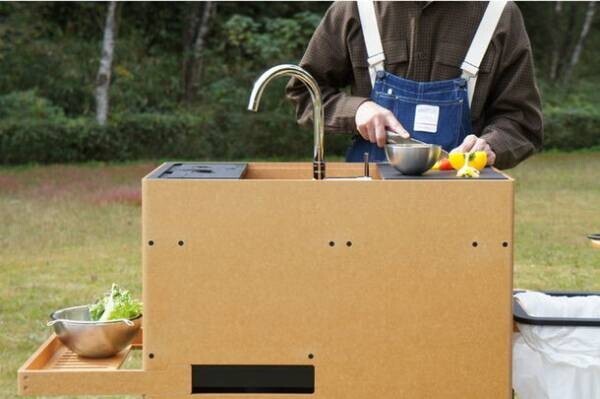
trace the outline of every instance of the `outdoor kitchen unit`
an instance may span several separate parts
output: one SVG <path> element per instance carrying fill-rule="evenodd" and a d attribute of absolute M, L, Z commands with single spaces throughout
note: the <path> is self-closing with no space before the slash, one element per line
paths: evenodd
<path fill-rule="evenodd" d="M 325 177 L 321 139 L 313 163 L 165 163 L 142 179 L 143 335 L 136 343 L 144 355 L 142 370 L 118 369 L 128 350 L 113 358 L 93 361 L 74 357 L 52 336 L 18 372 L 21 395 L 144 394 L 148 399 L 235 398 L 286 398 L 309 397 L 328 399 L 467 398 L 511 398 L 513 179 L 493 169 L 485 169 L 478 180 L 459 179 L 454 172 L 405 177 L 385 164 L 370 164 L 371 179 L 339 178 L 363 176 L 364 164 L 328 163 Z"/>
<path fill-rule="evenodd" d="M 143 370 L 118 370 L 121 359 L 88 368 L 56 366 L 55 357 L 62 347 L 53 339 L 19 371 L 21 394 L 144 394 L 153 399 L 230 396 L 258 397 L 267 392 L 271 398 L 307 395 L 323 398 L 510 398 L 513 201 L 513 181 L 495 172 L 495 178 L 474 180 L 417 178 L 383 179 L 378 166 L 372 164 L 373 180 L 313 180 L 311 163 L 253 163 L 237 165 L 169 164 L 163 165 L 143 179 L 143 282 L 145 310 L 143 324 Z M 360 175 L 361 164 L 329 163 L 327 172 L 332 176 Z"/>

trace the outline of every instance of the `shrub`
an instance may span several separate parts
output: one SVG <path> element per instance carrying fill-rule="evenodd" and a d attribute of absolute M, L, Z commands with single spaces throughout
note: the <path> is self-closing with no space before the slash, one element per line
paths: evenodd
<path fill-rule="evenodd" d="M 103 128 L 90 118 L 67 118 L 58 113 L 52 117 L 41 119 L 12 117 L 0 120 L 0 164 L 79 162 L 92 160 L 101 161 L 114 161 L 163 158 L 219 161 L 232 160 L 244 160 L 272 158 L 307 161 L 311 159 L 313 142 L 312 129 L 300 129 L 295 123 L 292 116 L 278 110 L 265 110 L 255 114 L 228 113 L 220 107 L 211 110 L 204 109 L 202 114 L 133 114 L 116 116 Z M 591 147 L 600 148 L 600 115 L 590 110 L 580 109 L 550 109 L 545 112 L 545 149 L 572 150 Z M 351 140 L 345 135 L 327 135 L 325 139 L 325 159 L 342 156 Z"/>
<path fill-rule="evenodd" d="M 19 120 L 34 119 L 59 118 L 65 116 L 62 108 L 54 105 L 48 100 L 42 97 L 38 96 L 35 90 L 15 92 L 0 96 L 0 119 L 8 119 Z"/>
<path fill-rule="evenodd" d="M 205 119 L 197 116 L 139 114 L 120 118 L 103 127 L 98 125 L 94 120 L 86 118 L 52 118 L 44 120 L 4 120 L 0 122 L 0 163 L 11 164 L 32 162 L 47 163 L 95 160 L 103 161 L 169 157 L 180 157 L 207 158 L 212 152 L 206 136 Z"/>
<path fill-rule="evenodd" d="M 600 112 L 590 108 L 585 108 L 554 108 L 546 109 L 544 115 L 545 126 L 544 149 L 550 149 L 572 150 L 596 147 L 600 147 Z"/>
<path fill-rule="evenodd" d="M 176 113 L 114 113 L 107 126 L 101 127 L 90 117 L 69 118 L 64 115 L 61 109 L 32 91 L 11 93 L 0 97 L 0 163 L 4 164 L 97 161 L 113 161 L 162 158 L 218 161 L 264 159 L 310 160 L 312 156 L 313 137 L 311 128 L 299 128 L 296 124 L 292 107 L 280 96 L 286 80 L 279 80 L 265 95 L 260 112 L 254 114 L 246 111 L 247 89 L 233 80 L 222 79 L 207 87 L 212 96 L 210 103 L 198 108 L 181 109 Z M 545 149 L 575 150 L 585 148 L 600 148 L 600 113 L 595 107 L 570 105 L 550 106 L 545 107 Z M 325 142 L 326 159 L 342 156 L 350 142 L 349 135 L 327 135 Z"/>
<path fill-rule="evenodd" d="M 311 160 L 313 139 L 312 129 L 300 129 L 292 118 L 275 111 L 252 114 L 242 117 L 238 114 L 228 115 L 220 109 L 206 110 L 201 115 L 185 114 L 141 114 L 121 115 L 114 118 L 104 127 L 100 126 L 92 118 L 73 118 L 59 117 L 43 119 L 10 119 L 0 120 L 0 164 L 77 162 L 94 160 L 99 161 L 167 158 L 222 161 L 227 160 L 278 158 L 282 159 Z M 327 136 L 325 142 L 327 156 L 343 154 L 350 138 Z M 217 111 L 221 113 L 213 118 L 212 113 Z"/>
<path fill-rule="evenodd" d="M 227 109 L 240 108 L 240 104 L 226 104 L 216 103 L 202 109 L 200 114 L 187 113 L 159 114 L 148 113 L 116 115 L 106 126 L 101 127 L 91 118 L 67 118 L 55 107 L 29 93 L 16 95 L 9 102 L 4 95 L 0 100 L 0 104 L 12 104 L 13 110 L 10 118 L 0 119 L 0 160 L 1 164 L 76 162 L 92 160 L 102 161 L 164 158 L 219 161 L 232 160 L 244 160 L 272 158 L 307 161 L 311 159 L 313 140 L 311 127 L 302 129 L 297 126 L 290 109 L 284 110 L 281 106 L 269 109 L 273 104 L 266 104 L 263 110 L 256 114 L 236 112 L 229 113 Z M 545 110 L 545 149 L 572 150 L 591 147 L 600 148 L 600 113 L 590 108 L 568 109 L 550 108 Z M 348 135 L 328 135 L 325 139 L 325 159 L 342 156 L 350 142 Z M 18 103 L 24 104 L 21 110 L 14 109 Z M 27 117 L 45 115 L 45 118 Z"/>

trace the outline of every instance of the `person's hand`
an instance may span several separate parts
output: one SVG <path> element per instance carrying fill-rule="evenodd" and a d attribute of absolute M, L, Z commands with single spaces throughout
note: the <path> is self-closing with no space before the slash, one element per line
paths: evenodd
<path fill-rule="evenodd" d="M 459 146 L 450 152 L 461 152 L 466 153 L 478 151 L 482 151 L 486 152 L 487 158 L 487 165 L 491 166 L 495 163 L 496 155 L 487 141 L 474 135 L 468 135 Z"/>
<path fill-rule="evenodd" d="M 409 134 L 395 117 L 392 112 L 380 106 L 372 101 L 366 101 L 359 106 L 355 115 L 355 120 L 357 129 L 362 137 L 372 143 L 376 143 L 380 148 L 385 146 L 387 139 L 386 130 L 390 130 L 401 135 L 405 138 L 409 138 Z"/>

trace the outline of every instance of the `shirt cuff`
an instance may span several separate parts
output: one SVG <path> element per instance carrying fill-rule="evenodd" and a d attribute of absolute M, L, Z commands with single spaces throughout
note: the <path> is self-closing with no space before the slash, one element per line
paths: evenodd
<path fill-rule="evenodd" d="M 335 124 L 343 127 L 343 130 L 349 133 L 356 133 L 356 129 L 355 116 L 358 108 L 365 102 L 371 99 L 367 97 L 351 96 L 346 96 L 343 100 L 339 102 L 336 110 L 334 111 L 339 122 Z"/>
<path fill-rule="evenodd" d="M 509 163 L 510 154 L 507 147 L 505 140 L 502 136 L 502 133 L 495 129 L 489 129 L 486 133 L 482 134 L 480 138 L 484 139 L 490 146 L 492 150 L 495 154 L 496 158 L 495 162 L 493 166 L 503 169 L 509 167 L 510 161 Z"/>

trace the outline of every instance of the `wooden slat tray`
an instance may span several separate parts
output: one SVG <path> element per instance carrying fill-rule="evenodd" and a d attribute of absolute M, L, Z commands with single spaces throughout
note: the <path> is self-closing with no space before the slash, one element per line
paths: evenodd
<path fill-rule="evenodd" d="M 64 346 L 56 336 L 52 335 L 40 348 L 33 356 L 32 362 L 25 368 L 28 370 L 60 370 L 83 369 L 96 369 L 100 370 L 113 369 L 119 369 L 127 357 L 131 349 L 131 346 L 112 357 L 108 358 L 85 358 L 79 356 Z"/>
<path fill-rule="evenodd" d="M 63 345 L 55 335 L 50 336 L 26 362 L 18 371 L 18 386 L 20 395 L 113 395 L 117 394 L 134 395 L 153 395 L 186 394 L 190 385 L 189 368 L 175 367 L 166 370 L 150 371 L 142 369 L 120 369 L 132 349 L 143 349 L 143 338 L 141 330 L 131 346 L 111 358 L 99 359 L 83 358 L 78 356 Z"/>

